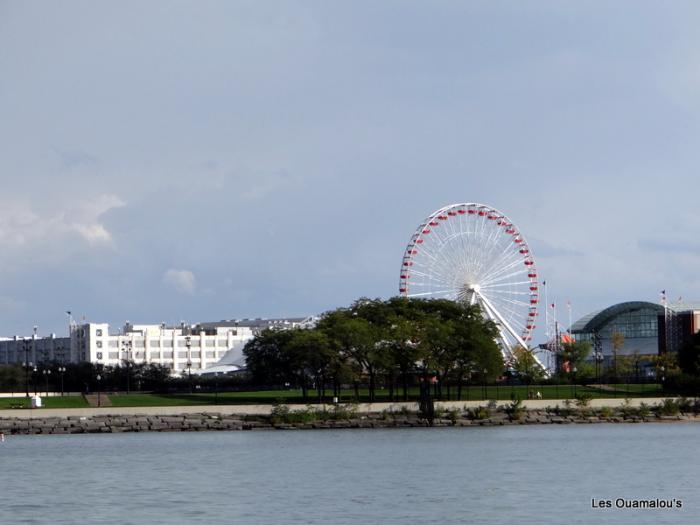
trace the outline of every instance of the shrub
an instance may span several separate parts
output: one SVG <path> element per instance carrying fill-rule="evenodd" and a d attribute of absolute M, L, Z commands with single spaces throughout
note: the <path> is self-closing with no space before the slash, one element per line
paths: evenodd
<path fill-rule="evenodd" d="M 613 411 L 611 407 L 605 406 L 606 407 L 601 407 L 598 412 L 599 413 L 599 417 L 608 418 L 612 417 L 613 415 Z"/>
<path fill-rule="evenodd" d="M 522 400 L 518 398 L 505 407 L 504 411 L 508 415 L 509 419 L 514 420 L 519 420 L 522 416 L 524 411 L 524 407 L 522 405 Z"/>
<path fill-rule="evenodd" d="M 590 393 L 582 393 L 576 395 L 576 405 L 580 408 L 584 408 L 588 406 L 593 397 Z"/>
<path fill-rule="evenodd" d="M 285 404 L 283 399 L 277 399 L 274 403 L 271 412 L 271 422 L 274 424 L 287 422 L 290 412 L 289 406 Z"/>
<path fill-rule="evenodd" d="M 273 424 L 289 424 L 308 423 L 319 419 L 323 419 L 327 411 L 317 411 L 312 406 L 308 406 L 303 410 L 293 411 L 285 404 L 276 401 L 271 411 L 270 420 Z"/>
<path fill-rule="evenodd" d="M 638 415 L 643 418 L 649 417 L 649 416 L 651 412 L 650 408 L 647 404 L 642 402 L 639 407 L 638 410 Z"/>
<path fill-rule="evenodd" d="M 411 410 L 407 407 L 408 406 L 402 405 L 399 410 L 398 413 L 403 416 L 407 416 L 412 414 Z"/>
<path fill-rule="evenodd" d="M 672 399 L 666 399 L 659 405 L 657 405 L 656 410 L 659 415 L 669 416 L 678 415 L 680 412 L 680 406 L 678 402 Z"/>
<path fill-rule="evenodd" d="M 687 413 L 694 411 L 695 401 L 684 397 L 680 397 L 677 401 L 679 408 L 680 412 Z"/>
<path fill-rule="evenodd" d="M 351 403 L 347 404 L 335 404 L 331 413 L 331 419 L 338 420 L 347 420 L 352 419 L 357 416 L 358 407 L 358 403 Z"/>
<path fill-rule="evenodd" d="M 447 411 L 447 419 L 449 419 L 453 424 L 456 423 L 459 418 L 460 414 L 459 410 L 455 408 L 454 408 Z"/>
<path fill-rule="evenodd" d="M 434 409 L 434 417 L 437 419 L 442 419 L 445 415 L 447 411 L 444 407 L 440 406 L 435 406 Z"/>
<path fill-rule="evenodd" d="M 486 419 L 490 417 L 490 410 L 486 407 L 478 406 L 467 411 L 467 416 L 468 414 L 469 419 L 476 420 L 481 420 Z"/>
<path fill-rule="evenodd" d="M 622 404 L 619 409 L 620 412 L 623 417 L 630 417 L 638 414 L 638 410 L 631 406 L 631 400 L 627 397 Z"/>

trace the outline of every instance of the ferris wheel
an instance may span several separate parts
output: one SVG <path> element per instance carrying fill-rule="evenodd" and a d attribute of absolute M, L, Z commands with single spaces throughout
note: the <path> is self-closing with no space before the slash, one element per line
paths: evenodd
<path fill-rule="evenodd" d="M 494 322 L 498 329 L 498 342 L 506 362 L 512 361 L 515 346 L 529 347 L 538 312 L 539 286 L 534 257 L 523 235 L 508 217 L 493 207 L 475 203 L 463 203 L 446 206 L 429 215 L 419 226 L 410 239 L 403 257 L 399 281 L 399 291 L 402 296 L 421 298 L 444 298 L 479 305 L 484 316 Z"/>

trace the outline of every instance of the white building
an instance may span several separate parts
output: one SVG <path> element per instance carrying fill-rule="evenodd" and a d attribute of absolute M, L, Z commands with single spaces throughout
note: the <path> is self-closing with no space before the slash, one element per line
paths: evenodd
<path fill-rule="evenodd" d="M 35 333 L 29 337 L 0 338 L 0 364 L 19 363 L 40 364 L 46 362 L 72 363 L 87 362 L 112 366 L 121 364 L 126 360 L 138 363 L 152 363 L 167 366 L 173 375 L 232 372 L 245 368 L 245 360 L 242 352 L 244 345 L 264 328 L 289 328 L 314 326 L 316 317 L 284 319 L 247 319 L 201 323 L 194 325 L 182 324 L 176 328 L 163 325 L 134 325 L 127 322 L 121 330 L 111 331 L 108 323 L 97 323 L 71 324 L 70 336 L 60 338 L 53 334 L 47 337 L 40 337 Z"/>

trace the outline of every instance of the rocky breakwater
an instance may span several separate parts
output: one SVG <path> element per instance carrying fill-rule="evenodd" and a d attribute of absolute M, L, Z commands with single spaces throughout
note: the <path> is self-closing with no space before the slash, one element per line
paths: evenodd
<path fill-rule="evenodd" d="M 94 433 L 138 432 L 154 431 L 158 432 L 177 431 L 238 430 L 251 430 L 265 425 L 257 421 L 246 421 L 244 417 L 216 414 L 203 414 L 162 415 L 105 415 L 31 418 L 0 418 L 0 432 L 7 435 L 16 434 L 71 434 Z"/>
<path fill-rule="evenodd" d="M 240 430 L 287 430 L 310 429 L 439 427 L 478 427 L 535 424 L 542 425 L 692 421 L 700 421 L 700 400 L 668 399 L 661 404 L 648 406 L 642 403 L 635 407 L 628 402 L 616 407 L 604 407 L 592 408 L 584 405 L 574 407 L 572 403 L 541 409 L 526 409 L 519 401 L 504 405 L 493 402 L 485 406 L 451 408 L 435 406 L 429 417 L 405 406 L 376 412 L 360 412 L 357 405 L 311 406 L 296 408 L 285 405 L 274 405 L 268 414 L 260 415 L 212 412 L 167 414 L 106 414 L 24 417 L 0 417 L 0 432 L 6 435 L 19 434 L 70 434 L 93 433 Z"/>

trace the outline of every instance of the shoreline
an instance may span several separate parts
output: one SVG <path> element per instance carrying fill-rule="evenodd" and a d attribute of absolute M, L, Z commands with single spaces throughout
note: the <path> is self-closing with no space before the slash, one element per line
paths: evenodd
<path fill-rule="evenodd" d="M 457 427 L 487 427 L 491 426 L 677 422 L 700 422 L 700 415 L 693 411 L 664 415 L 659 407 L 668 402 L 666 398 L 635 398 L 630 400 L 616 399 L 598 399 L 583 407 L 574 407 L 572 402 L 551 403 L 555 400 L 525 400 L 519 409 L 514 411 L 511 404 L 481 402 L 435 402 L 436 415 L 432 423 L 417 414 L 417 403 L 382 403 L 370 405 L 284 405 L 282 411 L 270 405 L 250 405 L 171 407 L 114 407 L 71 409 L 44 409 L 0 410 L 0 435 L 47 435 L 97 433 L 195 431 L 292 430 L 370 428 Z"/>
<path fill-rule="evenodd" d="M 120 415 L 124 416 L 147 415 L 214 414 L 237 415 L 269 415 L 275 405 L 271 404 L 190 405 L 120 407 L 50 408 L 40 408 L 0 409 L 0 419 L 27 419 L 53 417 L 108 415 Z M 380 413 L 384 411 L 397 412 L 403 410 L 417 411 L 418 405 L 416 401 L 407 402 L 354 403 L 358 414 Z M 568 402 L 574 406 L 576 399 L 545 399 L 541 400 L 522 400 L 523 409 L 534 410 L 557 406 L 563 406 Z M 455 409 L 468 409 L 486 406 L 494 402 L 489 400 L 461 401 L 436 401 L 435 406 L 448 410 Z M 606 407 L 615 408 L 623 406 L 629 400 L 621 398 L 594 398 L 588 404 L 588 408 L 601 408 Z M 674 397 L 666 397 L 642 398 L 629 398 L 630 406 L 637 407 L 642 403 L 649 405 L 660 404 L 668 400 L 679 399 Z M 309 406 L 330 410 L 337 405 L 327 404 L 298 404 L 286 403 L 292 409 L 303 409 Z M 498 407 L 506 407 L 511 401 L 501 400 L 496 402 Z M 340 406 L 350 406 L 346 403 Z"/>

